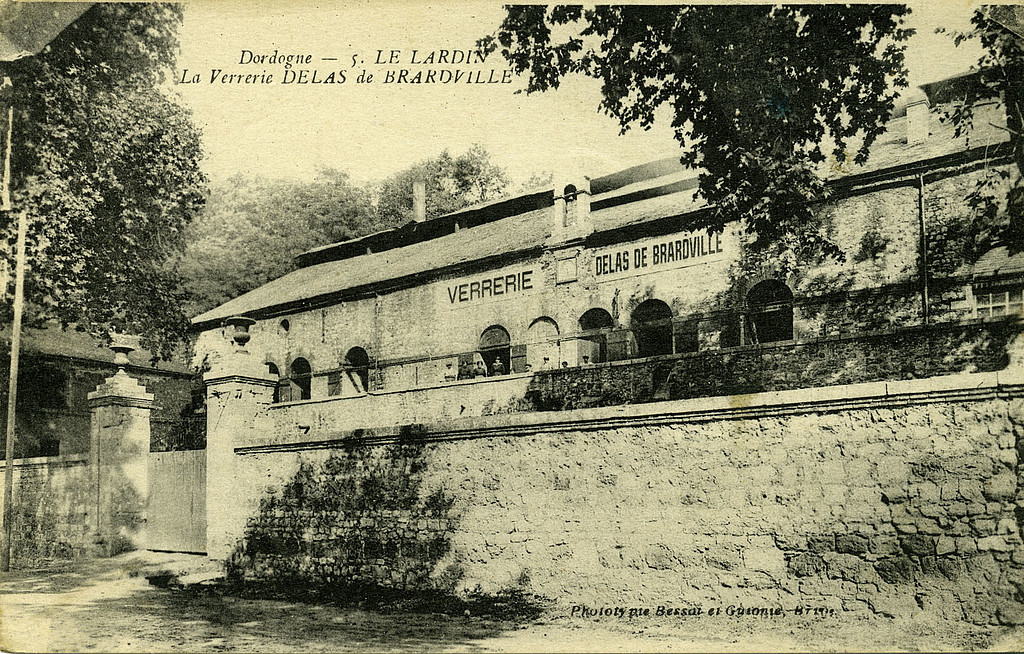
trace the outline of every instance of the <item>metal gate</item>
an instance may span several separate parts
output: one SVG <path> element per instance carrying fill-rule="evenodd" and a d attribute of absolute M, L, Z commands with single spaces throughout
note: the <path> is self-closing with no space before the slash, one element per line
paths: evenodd
<path fill-rule="evenodd" d="M 206 553 L 206 450 L 188 450 L 153 453 L 149 454 L 149 497 L 147 527 L 147 549 L 164 551 Z"/>

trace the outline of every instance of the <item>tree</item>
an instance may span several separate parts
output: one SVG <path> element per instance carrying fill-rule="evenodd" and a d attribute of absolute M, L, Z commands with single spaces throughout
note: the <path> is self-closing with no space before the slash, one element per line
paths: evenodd
<path fill-rule="evenodd" d="M 396 174 L 381 183 L 363 187 L 353 184 L 347 174 L 333 169 L 322 170 L 312 182 L 271 180 L 236 175 L 211 189 L 207 206 L 199 219 L 186 230 L 187 249 L 180 263 L 186 312 L 193 316 L 256 288 L 295 269 L 294 257 L 304 251 L 399 226 L 411 220 L 413 179 L 426 179 L 427 216 L 433 217 L 454 211 L 471 204 L 498 198 L 508 183 L 506 172 L 492 162 L 488 153 L 481 146 L 475 146 L 455 158 L 446 151 Z"/>
<path fill-rule="evenodd" d="M 426 181 L 426 218 L 432 218 L 458 210 L 470 205 L 500 198 L 508 186 L 509 180 L 505 170 L 493 163 L 488 152 L 477 143 L 463 154 L 454 157 L 445 149 L 438 156 L 418 163 L 390 177 L 380 184 L 378 191 L 378 209 L 383 219 L 394 224 L 406 223 L 413 217 L 413 182 L 418 179 Z"/>
<path fill-rule="evenodd" d="M 26 317 L 29 325 L 51 319 L 99 334 L 114 329 L 143 334 L 145 344 L 167 356 L 188 325 L 180 306 L 176 271 L 171 262 L 183 245 L 182 232 L 202 206 L 206 181 L 199 169 L 201 140 L 188 112 L 161 88 L 174 64 L 182 9 L 177 5 L 143 4 L 97 4 L 86 12 L 38 55 L 11 64 L 7 72 L 13 80 L 14 124 L 12 150 L 12 195 L 15 211 L 27 212 L 29 272 L 26 281 Z M 17 218 L 13 212 L 0 219 L 7 245 L 4 255 L 11 270 Z M 9 302 L 2 310 L 9 322 Z"/>
<path fill-rule="evenodd" d="M 602 81 L 600 108 L 618 120 L 622 129 L 651 126 L 658 106 L 672 109 L 674 134 L 684 149 L 681 163 L 700 168 L 699 192 L 712 208 L 684 227 L 719 230 L 732 220 L 741 219 L 752 237 L 748 252 L 776 261 L 782 272 L 794 269 L 798 260 L 823 253 L 843 257 L 817 226 L 811 204 L 826 197 L 820 168 L 829 153 L 840 163 L 850 159 L 863 164 L 894 107 L 899 88 L 907 86 L 902 44 L 912 32 L 901 25 L 908 8 L 901 6 L 600 6 L 595 8 L 528 6 L 510 6 L 499 30 L 480 44 L 500 51 L 517 73 L 529 72 L 527 93 L 556 88 L 566 74 L 584 74 Z"/>
<path fill-rule="evenodd" d="M 187 313 L 194 316 L 283 275 L 295 268 L 294 256 L 309 249 L 353 238 L 396 225 L 380 217 L 373 207 L 372 194 L 367 190 L 353 185 L 345 173 L 330 169 L 321 171 L 311 182 L 269 180 L 238 175 L 212 188 L 207 206 L 201 217 L 186 232 L 188 246 L 181 262 Z"/>
<path fill-rule="evenodd" d="M 996 98 L 1004 109 L 1010 150 L 1015 171 L 1000 167 L 987 169 L 967 198 L 969 204 L 975 211 L 977 221 L 974 227 L 973 252 L 975 256 L 996 243 L 1007 244 L 1013 253 L 1024 249 L 1024 8 L 1017 6 L 987 6 L 976 9 L 971 18 L 973 29 L 967 33 L 954 33 L 954 42 L 959 45 L 968 39 L 978 39 L 984 51 L 976 66 L 979 70 L 976 84 L 967 88 L 966 96 L 949 111 L 946 117 L 952 120 L 957 137 L 973 129 L 976 107 L 982 99 Z"/>
<path fill-rule="evenodd" d="M 552 187 L 554 176 L 550 169 L 538 172 L 534 172 L 524 181 L 518 187 L 518 192 L 523 193 L 536 191 L 540 189 Z"/>

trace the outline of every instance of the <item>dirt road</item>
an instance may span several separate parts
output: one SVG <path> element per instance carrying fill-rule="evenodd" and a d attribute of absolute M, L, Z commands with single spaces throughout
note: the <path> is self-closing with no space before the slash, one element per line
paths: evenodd
<path fill-rule="evenodd" d="M 1022 651 L 1024 642 L 1020 632 L 916 621 L 904 625 L 882 620 L 854 620 L 840 616 L 809 625 L 792 621 L 763 622 L 633 621 L 611 622 L 562 617 L 519 623 L 472 616 L 370 611 L 333 605 L 241 598 L 210 591 L 178 590 L 151 586 L 142 574 L 147 562 L 136 554 L 111 559 L 80 562 L 59 570 L 11 573 L 0 584 L 0 649 L 16 652 L 97 651 L 107 652 L 238 651 L 242 652 L 327 651 L 600 651 L 901 650 L 905 651 L 983 649 Z"/>

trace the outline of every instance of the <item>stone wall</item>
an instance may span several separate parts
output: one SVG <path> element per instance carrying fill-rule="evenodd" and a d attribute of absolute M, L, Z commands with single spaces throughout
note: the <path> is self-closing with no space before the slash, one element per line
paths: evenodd
<path fill-rule="evenodd" d="M 395 424 L 410 425 L 432 423 L 438 421 L 518 411 L 534 411 L 538 408 L 530 398 L 530 388 L 537 383 L 537 376 L 529 374 L 518 374 L 449 383 L 405 391 L 368 393 L 355 397 L 339 398 L 293 404 L 276 405 L 270 409 L 268 424 L 271 428 L 261 431 L 260 438 L 267 442 L 276 442 L 300 434 L 310 438 Z"/>
<path fill-rule="evenodd" d="M 920 610 L 982 623 L 1020 622 L 1024 617 L 1016 598 L 1024 581 L 1019 564 L 1024 562 L 1017 511 L 1021 501 L 1018 442 L 1024 427 L 1021 379 L 976 375 L 542 414 L 514 414 L 431 425 L 418 430 L 336 435 L 334 443 L 290 441 L 260 446 L 255 439 L 235 441 L 233 496 L 245 496 L 247 523 L 236 535 L 231 570 L 250 581 L 298 582 L 308 587 L 358 584 L 467 593 L 520 589 L 551 598 L 564 609 L 571 604 L 700 606 L 710 602 L 786 608 L 808 604 L 853 614 L 908 615 Z"/>
<path fill-rule="evenodd" d="M 992 187 L 990 191 L 997 198 L 1004 197 L 1010 186 L 1009 181 L 989 177 L 1000 171 L 1013 173 L 1012 168 L 1002 166 L 985 168 L 961 175 L 948 175 L 926 183 L 923 201 L 924 217 L 928 233 L 929 273 L 936 278 L 955 274 L 963 265 L 973 263 L 973 258 L 984 253 L 977 248 L 984 243 L 977 238 L 984 228 L 983 221 L 976 217 L 966 199 L 975 189 L 976 184 L 983 179 L 988 179 Z"/>
<path fill-rule="evenodd" d="M 260 431 L 260 443 L 273 444 L 299 435 L 310 440 L 333 438 L 340 434 L 391 425 L 408 425 L 415 430 L 435 422 L 499 414 L 561 410 L 695 398 L 780 391 L 808 387 L 935 377 L 953 374 L 1004 370 L 1008 362 L 1007 343 L 1019 335 L 1024 326 L 1009 320 L 983 323 L 951 324 L 874 333 L 868 336 L 826 338 L 804 343 L 783 343 L 661 357 L 454 382 L 392 392 L 373 392 L 356 396 L 275 405 L 268 411 L 268 428 Z"/>
<path fill-rule="evenodd" d="M 95 519 L 95 488 L 87 454 L 73 454 L 56 457 L 43 457 L 17 460 L 14 469 L 14 524 L 12 546 L 12 560 L 20 565 L 41 559 L 56 558 L 74 558 L 88 551 L 92 544 L 92 536 L 90 518 Z M 0 461 L 0 473 L 5 465 Z"/>
<path fill-rule="evenodd" d="M 527 391 L 527 406 L 515 405 L 512 410 L 557 410 L 665 400 L 779 391 L 810 387 L 933 377 L 968 372 L 988 372 L 1004 369 L 1009 361 L 1007 345 L 1024 330 L 1020 322 L 953 324 L 876 332 L 870 335 L 826 338 L 804 343 L 784 343 L 734 348 L 729 350 L 538 373 Z"/>
<path fill-rule="evenodd" d="M 148 496 L 148 461 L 151 439 L 150 423 L 154 396 L 121 368 L 85 397 L 90 409 L 85 452 L 45 457 L 13 459 L 12 528 L 12 559 L 17 567 L 27 567 L 45 559 L 77 557 L 84 554 L 110 555 L 144 546 Z M 0 460 L 0 475 L 9 463 Z"/>

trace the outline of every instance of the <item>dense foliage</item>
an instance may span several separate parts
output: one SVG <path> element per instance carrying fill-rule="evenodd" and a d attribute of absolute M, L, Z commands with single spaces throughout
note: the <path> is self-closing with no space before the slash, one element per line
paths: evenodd
<path fill-rule="evenodd" d="M 369 192 L 352 184 L 344 173 L 326 169 L 310 182 L 262 179 L 235 175 L 224 183 L 213 186 L 207 206 L 202 215 L 187 231 L 188 247 L 181 263 L 181 271 L 188 300 L 185 311 L 192 316 L 255 288 L 293 269 L 295 256 L 308 249 L 357 236 L 384 227 L 377 219 Z"/>
<path fill-rule="evenodd" d="M 378 207 L 383 219 L 389 222 L 402 223 L 412 218 L 413 204 L 412 183 L 418 178 L 426 182 L 426 218 L 432 218 L 458 210 L 466 206 L 499 198 L 510 184 L 506 172 L 490 160 L 490 156 L 482 146 L 474 145 L 467 152 L 453 157 L 446 149 L 437 156 L 414 165 L 386 179 L 380 186 L 378 192 Z"/>
<path fill-rule="evenodd" d="M 189 245 L 181 263 L 187 314 L 194 316 L 295 269 L 294 257 L 303 251 L 398 226 L 412 220 L 412 180 L 425 179 L 427 218 L 431 218 L 500 196 L 507 185 L 507 173 L 492 162 L 489 154 L 481 146 L 474 146 L 462 155 L 452 156 L 447 151 L 393 175 L 380 184 L 356 185 L 342 171 L 324 170 L 312 181 L 269 180 L 238 175 L 212 187 L 206 210 L 185 234 Z"/>
<path fill-rule="evenodd" d="M 976 9 L 971 20 L 973 30 L 953 36 L 957 45 L 968 39 L 978 39 L 984 51 L 977 65 L 979 72 L 976 85 L 967 88 L 965 98 L 949 112 L 957 135 L 969 133 L 973 127 L 976 105 L 993 98 L 1003 106 L 1015 170 L 992 168 L 979 181 L 967 198 L 977 215 L 975 251 L 979 253 L 995 244 L 1008 244 L 1015 252 L 1024 249 L 1024 8 L 1017 6 L 991 6 Z"/>
<path fill-rule="evenodd" d="M 652 125 L 658 107 L 670 108 L 676 138 L 683 147 L 682 163 L 700 168 L 699 192 L 714 209 L 684 227 L 720 229 L 729 221 L 741 219 L 754 237 L 750 250 L 790 271 L 799 259 L 824 253 L 843 256 L 816 224 L 809 204 L 825 196 L 820 164 L 828 160 L 863 162 L 891 113 L 899 88 L 907 86 L 902 42 L 912 33 L 901 25 L 907 7 L 874 5 L 710 6 L 507 6 L 507 15 L 497 33 L 481 41 L 484 46 L 499 49 L 517 73 L 528 73 L 528 93 L 556 88 L 566 74 L 584 74 L 602 81 L 601 108 L 619 121 L 622 128 Z"/>
<path fill-rule="evenodd" d="M 37 56 L 22 59 L 7 67 L 13 86 L 12 194 L 15 211 L 2 217 L 7 266 L 13 271 L 17 210 L 26 212 L 29 223 L 26 316 L 29 324 L 53 319 L 101 334 L 112 328 L 144 334 L 147 344 L 166 354 L 188 324 L 180 306 L 177 277 L 169 262 L 183 245 L 182 231 L 202 206 L 206 183 L 199 169 L 201 140 L 188 112 L 161 88 L 174 64 L 181 6 L 153 4 L 97 4 L 71 25 Z M 3 310 L 9 322 L 9 301 Z"/>

